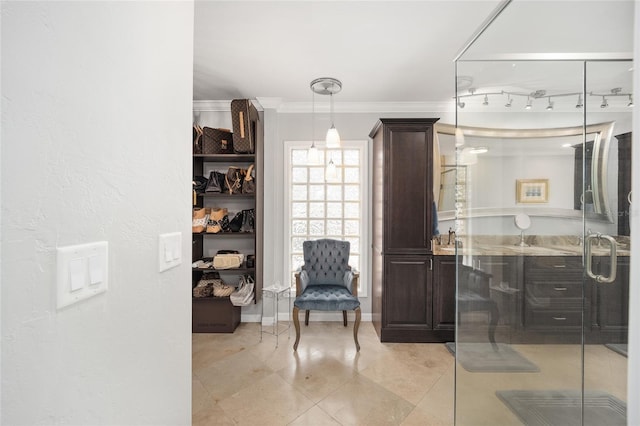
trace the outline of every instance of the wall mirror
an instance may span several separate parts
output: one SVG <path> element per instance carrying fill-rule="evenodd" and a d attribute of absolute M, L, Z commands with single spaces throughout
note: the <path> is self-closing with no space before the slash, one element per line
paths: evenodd
<path fill-rule="evenodd" d="M 434 175 L 439 220 L 454 220 L 456 201 L 466 204 L 461 216 L 507 216 L 522 213 L 534 216 L 581 218 L 583 213 L 590 219 L 612 222 L 608 191 L 608 158 L 614 123 L 608 122 L 583 126 L 543 129 L 509 129 L 455 126 L 438 122 L 435 129 L 440 162 L 439 172 Z M 582 185 L 582 154 L 586 155 L 586 186 Z M 468 185 L 477 185 L 495 190 L 489 191 L 474 191 Z M 477 193 L 482 193 L 482 197 L 473 198 Z M 456 140 L 459 148 L 456 153 Z"/>

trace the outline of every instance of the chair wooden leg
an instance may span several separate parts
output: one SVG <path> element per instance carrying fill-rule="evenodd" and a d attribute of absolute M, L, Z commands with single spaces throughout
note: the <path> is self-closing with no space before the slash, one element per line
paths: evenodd
<path fill-rule="evenodd" d="M 360 346 L 358 340 L 358 331 L 361 319 L 361 310 L 358 306 L 355 310 L 355 314 L 354 333 L 354 339 L 356 347 L 358 352 L 360 351 Z"/>
<path fill-rule="evenodd" d="M 308 326 L 309 322 L 310 311 L 308 310 L 306 310 L 305 313 L 305 326 Z"/>
<path fill-rule="evenodd" d="M 298 350 L 297 349 L 300 338 L 300 334 L 299 313 L 299 308 L 295 306 L 294 305 L 293 312 L 293 317 L 294 325 L 296 333 L 296 337 L 295 342 L 293 346 L 294 351 Z"/>
<path fill-rule="evenodd" d="M 345 310 L 342 311 L 343 315 L 343 324 L 346 328 L 347 324 L 347 311 Z"/>

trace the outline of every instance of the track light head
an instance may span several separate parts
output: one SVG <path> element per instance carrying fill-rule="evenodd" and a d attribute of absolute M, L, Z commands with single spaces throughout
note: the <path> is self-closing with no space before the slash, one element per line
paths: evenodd
<path fill-rule="evenodd" d="M 629 101 L 627 105 L 628 107 L 632 107 L 634 106 L 633 99 L 632 95 L 630 93 L 629 96 Z"/>
<path fill-rule="evenodd" d="M 487 106 L 489 104 L 488 101 L 488 95 L 485 94 L 483 103 L 482 104 L 482 105 Z"/>
<path fill-rule="evenodd" d="M 551 97 L 548 97 L 548 104 L 546 108 L 546 109 L 550 111 L 553 110 L 554 106 L 553 102 L 551 102 Z"/>
<path fill-rule="evenodd" d="M 460 109 L 463 109 L 464 108 L 466 104 L 464 102 L 460 101 L 459 100 L 457 104 Z"/>
<path fill-rule="evenodd" d="M 602 108 L 607 108 L 608 106 L 608 102 L 605 96 L 602 97 L 602 102 L 600 106 Z"/>
<path fill-rule="evenodd" d="M 508 95 L 508 99 L 506 105 L 505 103 L 505 107 L 510 108 L 512 105 L 512 99 L 510 95 Z"/>
<path fill-rule="evenodd" d="M 575 108 L 579 109 L 583 107 L 583 102 L 582 97 L 579 93 L 578 97 L 577 104 L 576 102 Z"/>
<path fill-rule="evenodd" d="M 525 107 L 525 109 L 530 110 L 532 107 L 532 101 L 529 96 L 527 99 L 527 103 Z"/>

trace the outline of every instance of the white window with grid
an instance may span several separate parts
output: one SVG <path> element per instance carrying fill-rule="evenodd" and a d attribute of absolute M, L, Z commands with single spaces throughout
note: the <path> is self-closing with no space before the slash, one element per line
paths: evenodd
<path fill-rule="evenodd" d="M 295 287 L 295 271 L 304 264 L 302 247 L 304 241 L 326 238 L 350 241 L 350 266 L 360 273 L 358 293 L 359 297 L 367 296 L 366 258 L 368 243 L 368 220 L 367 141 L 342 141 L 341 148 L 320 150 L 321 161 L 316 165 L 310 165 L 307 160 L 307 150 L 311 142 L 285 142 L 285 178 L 286 190 L 284 196 L 286 221 L 285 225 L 287 253 L 285 257 L 286 269 L 291 281 L 291 285 Z M 325 179 L 326 167 L 332 159 L 336 167 L 338 177 L 330 180 Z"/>

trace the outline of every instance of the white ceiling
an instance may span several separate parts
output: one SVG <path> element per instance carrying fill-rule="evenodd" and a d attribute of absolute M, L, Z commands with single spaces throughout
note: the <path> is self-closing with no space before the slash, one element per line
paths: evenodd
<path fill-rule="evenodd" d="M 310 102 L 312 94 L 308 84 L 317 77 L 335 77 L 343 82 L 343 90 L 335 98 L 335 102 L 401 102 L 450 101 L 454 93 L 454 58 L 472 34 L 501 1 L 496 0 L 486 1 L 448 1 L 195 1 L 194 85 L 194 100 L 222 100 L 238 98 L 282 98 L 282 102 Z"/>
<path fill-rule="evenodd" d="M 312 94 L 308 84 L 317 77 L 335 77 L 342 81 L 344 89 L 335 97 L 336 109 L 342 103 L 385 103 L 430 102 L 451 104 L 455 91 L 454 65 L 453 60 L 470 38 L 501 2 L 497 0 L 330 1 L 326 0 L 272 1 L 235 1 L 195 0 L 194 76 L 194 100 L 228 100 L 236 98 L 281 99 L 284 104 L 310 103 Z M 518 52 L 533 53 L 547 52 L 564 53 L 628 52 L 632 50 L 633 0 L 583 1 L 566 0 L 551 2 L 539 0 L 514 0 L 465 56 Z M 559 66 L 560 72 L 554 76 L 532 65 L 528 72 L 513 80 L 524 89 L 552 89 L 566 85 L 560 80 L 568 78 L 567 70 Z M 483 65 L 460 65 L 459 74 L 464 75 L 468 70 L 475 87 L 505 84 L 509 77 L 493 72 Z M 601 88 L 614 87 L 612 82 L 606 81 Z M 578 84 L 582 74 L 578 66 Z"/>

